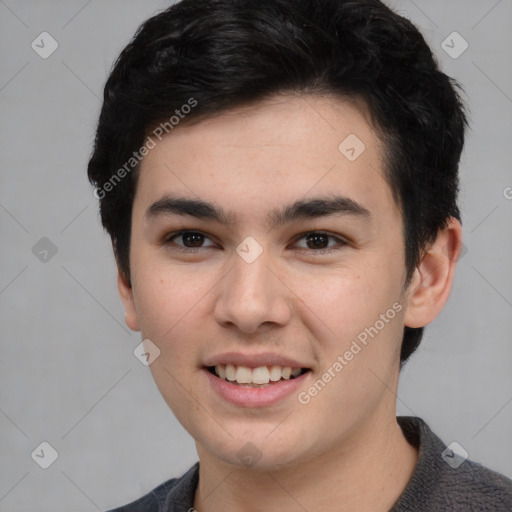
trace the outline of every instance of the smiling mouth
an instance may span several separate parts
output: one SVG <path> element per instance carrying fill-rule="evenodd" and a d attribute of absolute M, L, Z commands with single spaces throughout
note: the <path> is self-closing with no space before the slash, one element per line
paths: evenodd
<path fill-rule="evenodd" d="M 263 366 L 252 368 L 245 366 L 239 366 L 231 364 L 219 364 L 215 366 L 205 367 L 209 372 L 219 378 L 232 384 L 244 387 L 258 387 L 262 388 L 274 385 L 280 381 L 287 380 L 291 380 L 297 378 L 303 374 L 312 371 L 308 368 L 300 368 L 284 367 L 275 365 L 271 366 Z"/>

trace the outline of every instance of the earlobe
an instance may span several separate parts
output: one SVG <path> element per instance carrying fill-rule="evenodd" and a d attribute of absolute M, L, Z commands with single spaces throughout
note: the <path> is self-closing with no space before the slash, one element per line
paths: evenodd
<path fill-rule="evenodd" d="M 462 249 L 462 230 L 460 222 L 456 218 L 451 218 L 446 227 L 438 233 L 436 240 L 428 247 L 414 272 L 408 291 L 406 313 L 404 319 L 405 325 L 412 328 L 423 327 L 435 319 L 442 309 L 447 301 L 452 287 L 456 264 Z"/>
<path fill-rule="evenodd" d="M 118 279 L 117 277 L 119 294 L 124 306 L 125 312 L 125 324 L 131 329 L 135 331 L 140 331 L 137 315 L 133 298 L 133 292 L 132 287 L 125 275 L 119 268 L 118 270 Z"/>

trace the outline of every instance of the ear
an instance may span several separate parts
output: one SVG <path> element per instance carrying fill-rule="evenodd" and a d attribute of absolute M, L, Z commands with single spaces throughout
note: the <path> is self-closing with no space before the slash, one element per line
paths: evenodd
<path fill-rule="evenodd" d="M 122 271 L 118 267 L 118 290 L 125 309 L 125 321 L 127 326 L 134 331 L 140 331 L 137 315 L 133 298 L 133 292 L 131 284 Z"/>
<path fill-rule="evenodd" d="M 404 322 L 406 326 L 414 328 L 423 327 L 435 319 L 442 309 L 447 301 L 452 287 L 455 270 L 462 248 L 462 228 L 460 222 L 452 217 L 445 228 L 439 232 L 435 240 L 425 252 L 420 262 L 415 270 L 408 289 Z"/>

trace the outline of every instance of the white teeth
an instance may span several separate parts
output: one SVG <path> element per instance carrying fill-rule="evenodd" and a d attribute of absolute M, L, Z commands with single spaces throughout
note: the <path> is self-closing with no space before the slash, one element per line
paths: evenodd
<path fill-rule="evenodd" d="M 258 367 L 253 370 L 252 373 L 252 382 L 256 384 L 268 384 L 269 382 L 269 371 L 267 367 L 265 366 L 261 366 L 263 367 Z"/>
<path fill-rule="evenodd" d="M 243 384 L 248 384 L 252 382 L 252 371 L 250 368 L 242 366 L 238 366 L 236 371 L 236 375 L 235 379 L 238 383 Z"/>
<path fill-rule="evenodd" d="M 235 366 L 231 364 L 227 364 L 225 369 L 226 375 L 226 379 L 230 381 L 235 381 L 236 377 L 236 370 Z"/>
<path fill-rule="evenodd" d="M 274 382 L 280 380 L 281 378 L 281 367 L 279 366 L 272 366 L 270 369 L 270 380 Z"/>
<path fill-rule="evenodd" d="M 235 381 L 239 384 L 248 384 L 267 385 L 271 382 L 276 382 L 282 379 L 288 380 L 292 377 L 297 377 L 303 372 L 301 368 L 282 367 L 274 365 L 269 367 L 265 366 L 261 366 L 253 369 L 245 366 L 236 366 L 232 364 L 220 364 L 214 367 L 216 374 L 222 379 L 234 382 Z"/>
<path fill-rule="evenodd" d="M 218 365 L 216 366 L 216 370 L 217 372 L 219 377 L 223 379 L 226 379 L 226 367 L 223 365 Z"/>
<path fill-rule="evenodd" d="M 282 370 L 282 377 L 287 380 L 289 380 L 291 375 L 292 370 L 291 367 L 284 367 Z"/>

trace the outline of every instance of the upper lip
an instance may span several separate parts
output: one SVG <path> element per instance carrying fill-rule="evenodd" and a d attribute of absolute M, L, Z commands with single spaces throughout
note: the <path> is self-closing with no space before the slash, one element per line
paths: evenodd
<path fill-rule="evenodd" d="M 227 352 L 210 357 L 205 362 L 205 367 L 212 367 L 221 364 L 232 364 L 236 366 L 244 366 L 252 368 L 264 366 L 276 366 L 298 368 L 308 368 L 308 366 L 291 358 L 279 354 L 271 353 L 249 354 L 245 354 L 238 352 Z"/>

